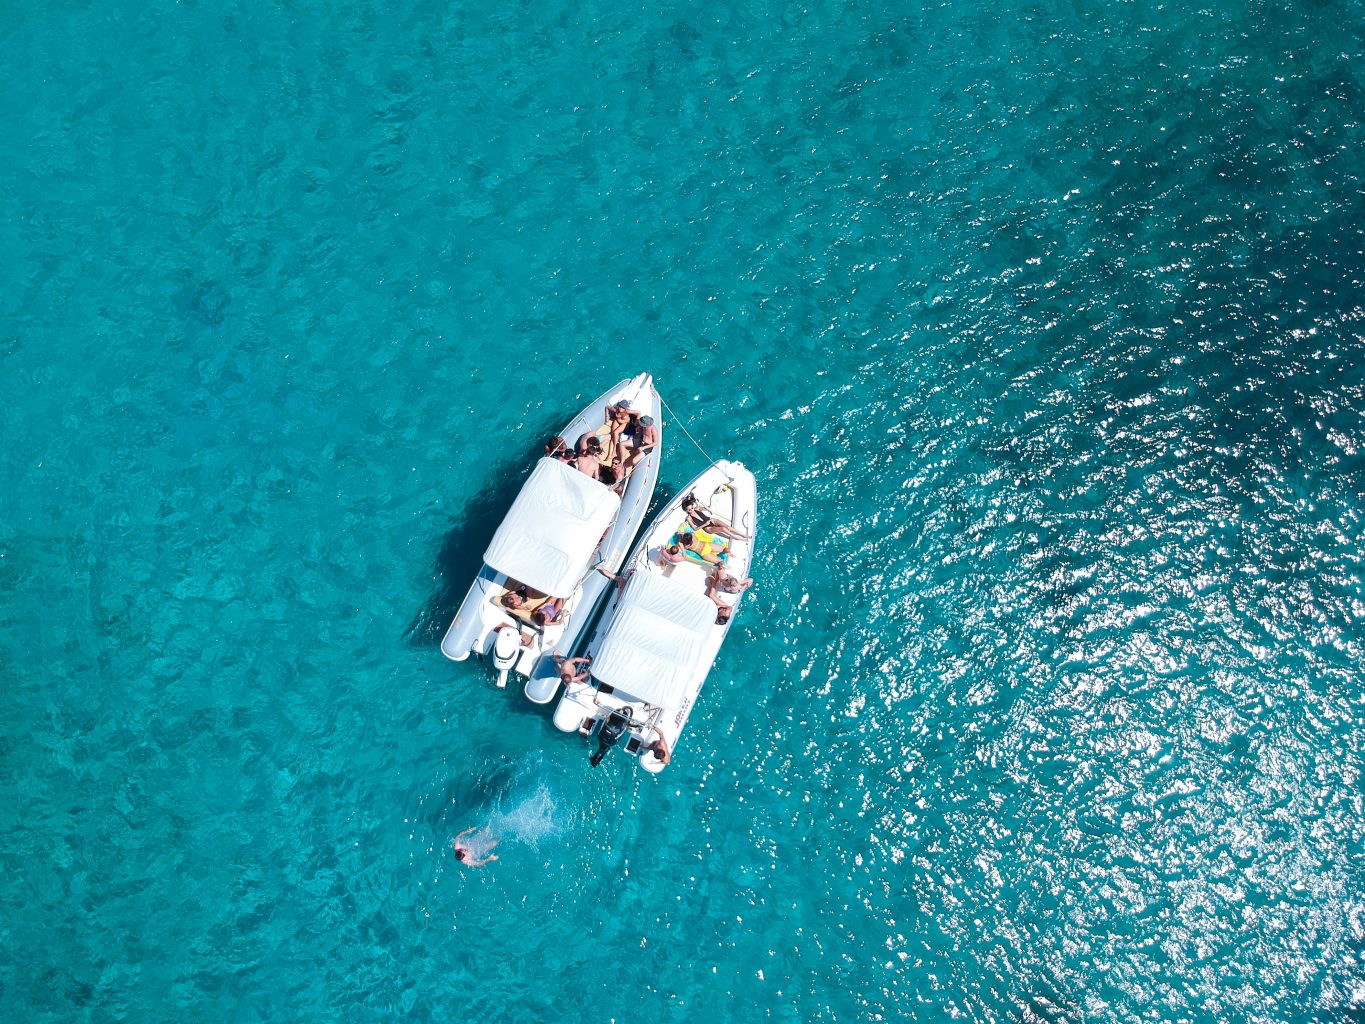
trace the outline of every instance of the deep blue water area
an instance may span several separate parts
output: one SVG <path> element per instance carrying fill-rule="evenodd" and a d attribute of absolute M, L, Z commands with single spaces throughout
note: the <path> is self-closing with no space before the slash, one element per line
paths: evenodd
<path fill-rule="evenodd" d="M 0 684 L 0 1017 L 7 1021 L 617 1021 L 1348 1022 L 1365 1016 L 1365 591 L 1362 587 L 1365 415 L 1365 4 L 1313 2 L 716 5 L 73 3 L 0 10 Z M 672 409 L 660 484 L 675 491 L 705 464 L 682 433 L 755 469 L 761 490 L 757 578 L 670 767 L 653 779 L 621 755 L 590 771 L 587 747 L 476 665 L 447 662 L 436 645 L 541 440 L 609 384 L 648 369 Z M 498 831 L 500 861 L 472 871 L 453 859 L 451 838 L 472 825 Z"/>

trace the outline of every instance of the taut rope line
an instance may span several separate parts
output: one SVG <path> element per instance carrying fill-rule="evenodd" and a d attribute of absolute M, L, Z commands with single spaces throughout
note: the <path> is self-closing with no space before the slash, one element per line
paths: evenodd
<path fill-rule="evenodd" d="M 714 465 L 716 461 L 703 449 L 690 432 L 683 421 L 660 395 L 660 402 L 689 440 L 703 456 L 709 465 Z"/>

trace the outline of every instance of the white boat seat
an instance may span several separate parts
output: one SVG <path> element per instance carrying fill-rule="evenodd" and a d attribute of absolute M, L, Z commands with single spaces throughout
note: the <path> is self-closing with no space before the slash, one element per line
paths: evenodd
<path fill-rule="evenodd" d="M 709 574 L 705 568 L 698 564 L 689 560 L 673 564 L 665 569 L 663 575 L 677 582 L 681 582 L 690 585 L 694 582 L 699 590 L 704 591 Z"/>

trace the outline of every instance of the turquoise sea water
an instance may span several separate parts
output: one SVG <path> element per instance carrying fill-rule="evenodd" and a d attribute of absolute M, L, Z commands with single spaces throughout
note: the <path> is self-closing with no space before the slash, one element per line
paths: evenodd
<path fill-rule="evenodd" d="M 1365 430 L 1365 5 L 1348 3 L 948 3 L 694 6 L 48 3 L 0 11 L 0 267 L 0 835 L 0 1018 L 54 1021 L 1351 1021 L 1365 1016 L 1365 609 L 1361 552 Z M 763 494 L 757 580 L 670 770 L 654 780 L 619 755 L 590 772 L 587 748 L 476 666 L 448 663 L 435 646 L 539 440 L 608 384 L 646 368 L 705 448 L 755 467 Z M 450 853 L 454 833 L 479 824 L 500 831 L 499 862 L 469 872 Z M 674 428 L 660 480 L 676 489 L 703 461 Z"/>

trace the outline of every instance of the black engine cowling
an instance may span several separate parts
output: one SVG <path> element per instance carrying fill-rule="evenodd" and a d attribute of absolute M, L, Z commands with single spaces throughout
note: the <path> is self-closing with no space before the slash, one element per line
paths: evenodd
<path fill-rule="evenodd" d="M 601 727 L 598 734 L 599 746 L 596 752 L 590 757 L 590 765 L 595 768 L 599 765 L 609 750 L 617 744 L 632 722 L 632 718 L 618 710 L 614 710 Z"/>

